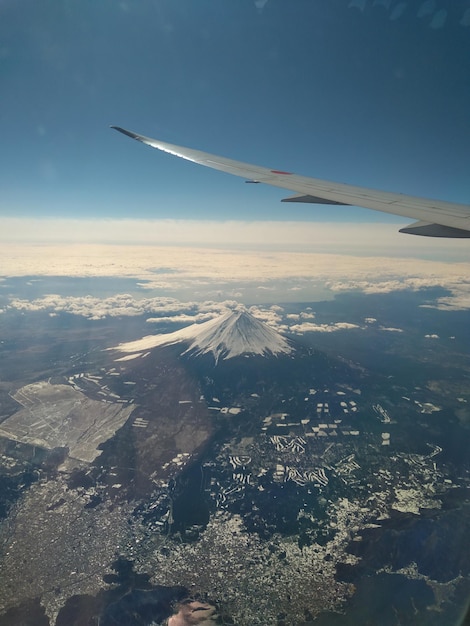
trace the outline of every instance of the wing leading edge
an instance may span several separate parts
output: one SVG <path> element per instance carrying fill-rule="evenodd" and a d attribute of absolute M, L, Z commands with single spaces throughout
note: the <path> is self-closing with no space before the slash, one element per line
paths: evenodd
<path fill-rule="evenodd" d="M 157 149 L 187 160 L 240 177 L 251 183 L 263 183 L 293 191 L 298 195 L 283 199 L 284 202 L 299 202 L 357 206 L 414 219 L 418 221 L 401 229 L 400 232 L 433 237 L 470 238 L 470 205 L 427 199 L 390 192 L 386 192 L 313 178 L 245 163 L 201 151 L 175 145 L 141 135 L 117 126 L 110 127 L 138 141 Z"/>

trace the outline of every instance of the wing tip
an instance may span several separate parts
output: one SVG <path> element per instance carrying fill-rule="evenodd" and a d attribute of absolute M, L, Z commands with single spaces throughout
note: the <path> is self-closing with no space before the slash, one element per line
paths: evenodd
<path fill-rule="evenodd" d="M 110 128 L 115 130 L 134 139 L 138 139 L 139 135 L 123 128 L 119 126 L 114 125 L 110 125 Z"/>

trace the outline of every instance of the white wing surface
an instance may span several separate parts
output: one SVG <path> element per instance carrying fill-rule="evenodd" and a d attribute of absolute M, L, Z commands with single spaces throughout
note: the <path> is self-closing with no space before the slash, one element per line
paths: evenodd
<path fill-rule="evenodd" d="M 296 192 L 297 195 L 284 199 L 285 202 L 300 202 L 357 206 L 414 219 L 418 221 L 400 230 L 405 233 L 436 237 L 470 238 L 470 205 L 427 199 L 390 192 L 386 192 L 313 178 L 241 162 L 201 151 L 175 145 L 147 137 L 116 126 L 112 126 L 115 130 L 152 147 L 190 161 L 243 178 L 249 183 L 264 183 Z"/>

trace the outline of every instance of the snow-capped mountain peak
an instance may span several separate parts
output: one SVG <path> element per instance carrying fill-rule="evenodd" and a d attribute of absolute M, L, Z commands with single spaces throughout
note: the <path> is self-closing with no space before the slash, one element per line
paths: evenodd
<path fill-rule="evenodd" d="M 116 349 L 122 352 L 137 353 L 159 346 L 172 345 L 180 343 L 186 347 L 181 354 L 189 354 L 193 356 L 212 353 L 216 362 L 242 355 L 260 355 L 265 356 L 291 353 L 293 349 L 288 340 L 271 327 L 253 316 L 245 309 L 240 307 L 235 310 L 231 310 L 219 317 L 200 324 L 195 324 L 169 334 L 148 336 L 136 341 L 119 345 Z M 122 357 L 127 360 L 133 356 Z"/>

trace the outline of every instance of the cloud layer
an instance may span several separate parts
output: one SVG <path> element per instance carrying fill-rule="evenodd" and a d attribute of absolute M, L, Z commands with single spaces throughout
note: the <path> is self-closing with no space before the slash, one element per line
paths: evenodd
<path fill-rule="evenodd" d="M 397 233 L 396 224 L 357 224 L 301 222 L 269 222 L 161 220 L 92 220 L 0 218 L 0 271 L 4 277 L 36 276 L 109 277 L 129 278 L 140 282 L 141 288 L 196 301 L 236 299 L 246 303 L 273 301 L 303 301 L 330 298 L 341 292 L 385 293 L 436 287 L 448 290 L 439 299 L 424 305 L 445 310 L 470 309 L 470 267 L 467 241 L 441 240 L 407 236 Z M 102 302 L 102 309 L 96 316 L 132 314 L 132 307 L 122 294 L 118 303 Z M 140 245 L 91 242 L 113 241 L 143 241 Z M 83 308 L 97 310 L 97 305 L 82 301 Z M 135 314 L 140 314 L 144 305 L 138 304 Z M 78 310 L 81 304 L 74 301 L 73 310 Z M 58 243 L 66 239 L 72 243 Z M 38 243 L 21 243 L 27 240 Z"/>
<path fill-rule="evenodd" d="M 42 245 L 6 244 L 0 247 L 0 267 L 4 277 L 109 277 L 132 279 L 136 291 L 158 297 L 157 305 L 151 297 L 136 298 L 135 294 L 118 294 L 109 299 L 91 296 L 68 298 L 52 294 L 35 301 L 34 305 L 51 311 L 64 310 L 87 316 L 92 311 L 92 316 L 153 314 L 158 309 L 158 315 L 194 315 L 194 311 L 185 309 L 180 304 L 237 300 L 245 303 L 303 301 L 333 298 L 337 293 L 356 292 L 369 294 L 435 288 L 447 290 L 423 305 L 445 310 L 470 309 L 470 263 L 459 263 L 378 256 L 374 257 L 304 252 L 263 251 L 159 246 L 87 245 Z M 18 298 L 10 304 L 16 308 L 30 306 Z M 3 293 L 7 293 L 8 281 L 3 280 L 0 284 Z M 292 323 L 302 324 L 313 320 L 296 318 Z"/>
<path fill-rule="evenodd" d="M 368 223 L 323 222 L 315 221 L 315 212 L 312 208 L 312 221 L 251 221 L 229 220 L 115 219 L 76 219 L 0 217 L 0 241 L 7 243 L 87 243 L 207 246 L 265 249 L 281 246 L 283 250 L 325 252 L 342 254 L 413 257 L 467 259 L 468 241 L 434 239 L 400 234 L 397 230 L 411 220 L 387 216 L 391 223 L 374 223 L 373 219 Z"/>

